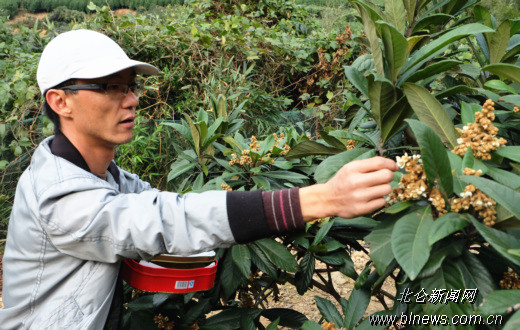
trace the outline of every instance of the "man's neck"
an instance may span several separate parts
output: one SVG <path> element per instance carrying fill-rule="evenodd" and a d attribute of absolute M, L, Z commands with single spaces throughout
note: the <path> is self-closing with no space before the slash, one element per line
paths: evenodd
<path fill-rule="evenodd" d="M 103 178 L 107 176 L 107 170 L 111 161 L 114 159 L 115 151 L 115 146 L 106 146 L 101 144 L 97 144 L 85 139 L 82 139 L 75 134 L 64 131 L 63 133 L 76 148 L 80 153 L 87 164 L 91 172 L 96 175 Z"/>

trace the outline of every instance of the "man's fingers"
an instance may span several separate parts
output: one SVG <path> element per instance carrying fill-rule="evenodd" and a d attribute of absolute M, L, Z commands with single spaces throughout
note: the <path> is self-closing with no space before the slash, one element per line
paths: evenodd
<path fill-rule="evenodd" d="M 386 202 L 384 198 L 381 197 L 381 198 L 374 199 L 368 202 L 363 205 L 363 209 L 361 211 L 362 214 L 365 214 L 373 212 L 385 206 Z"/>
<path fill-rule="evenodd" d="M 357 171 L 361 173 L 366 173 L 376 171 L 382 169 L 387 169 L 391 171 L 397 171 L 398 167 L 395 161 L 382 157 L 378 156 L 372 158 L 361 160 L 354 161 L 348 164 L 351 170 Z"/>
<path fill-rule="evenodd" d="M 388 169 L 382 169 L 380 170 L 369 173 L 360 174 L 360 176 L 362 176 L 365 181 L 366 187 L 377 186 L 377 185 L 386 184 L 394 180 L 394 172 Z"/>
<path fill-rule="evenodd" d="M 375 186 L 369 187 L 361 191 L 360 194 L 361 199 L 368 202 L 377 199 L 381 198 L 386 195 L 390 194 L 392 190 L 391 186 L 388 184 L 382 184 Z"/>

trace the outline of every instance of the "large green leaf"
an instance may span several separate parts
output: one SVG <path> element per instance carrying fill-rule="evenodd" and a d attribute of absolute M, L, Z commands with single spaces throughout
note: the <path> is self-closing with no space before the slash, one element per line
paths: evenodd
<path fill-rule="evenodd" d="M 262 251 L 269 260 L 279 268 L 287 271 L 294 272 L 298 270 L 298 265 L 294 257 L 287 249 L 284 245 L 270 238 L 266 238 L 264 239 L 258 240 L 253 243 L 255 245 Z"/>
<path fill-rule="evenodd" d="M 260 248 L 253 244 L 249 245 L 250 249 L 252 263 L 256 265 L 261 271 L 275 279 L 277 278 L 277 271 L 274 265 Z"/>
<path fill-rule="evenodd" d="M 407 98 L 403 95 L 399 100 L 392 105 L 390 107 L 383 117 L 381 131 L 381 140 L 384 142 L 395 133 L 405 124 L 404 120 L 412 116 L 413 115 L 413 111 L 406 99 Z"/>
<path fill-rule="evenodd" d="M 500 61 L 505 54 L 510 38 L 510 34 L 511 26 L 509 21 L 505 19 L 500 25 L 495 32 L 487 33 L 485 35 L 488 42 L 488 47 L 490 51 L 490 64 L 501 62 Z"/>
<path fill-rule="evenodd" d="M 465 288 L 478 288 L 479 294 L 476 300 L 476 304 L 479 305 L 482 301 L 482 297 L 486 296 L 496 288 L 493 278 L 486 267 L 481 263 L 474 253 L 465 250 L 463 256 L 457 260 L 456 264 L 462 273 L 465 286 Z"/>
<path fill-rule="evenodd" d="M 507 322 L 502 330 L 516 330 L 520 328 L 520 309 L 513 314 L 513 315 Z"/>
<path fill-rule="evenodd" d="M 479 177 L 473 176 L 466 176 L 464 175 L 459 177 L 464 182 L 472 184 L 477 188 L 493 199 L 499 204 L 513 214 L 516 218 L 520 219 L 520 194 L 514 190 L 508 187 L 491 180 Z"/>
<path fill-rule="evenodd" d="M 448 143 L 450 148 L 454 148 L 457 144 L 457 134 L 452 121 L 442 106 L 426 88 L 410 83 L 405 83 L 403 87 L 407 98 L 414 111 L 420 120 L 421 121 L 431 127 L 441 138 L 445 144 Z"/>
<path fill-rule="evenodd" d="M 430 233 L 430 229 L 433 224 L 433 219 L 430 207 L 426 207 L 414 212 L 406 215 L 399 219 L 395 225 L 392 233 L 391 240 L 392 250 L 396 259 L 411 280 L 414 280 L 428 260 L 430 253 L 430 247 L 428 243 L 428 238 Z"/>
<path fill-rule="evenodd" d="M 210 329 L 228 330 L 229 329 L 243 329 L 241 321 L 246 320 L 253 320 L 261 314 L 262 310 L 258 309 L 242 308 L 234 308 L 230 309 L 224 310 L 213 316 L 209 317 L 206 321 L 203 326 L 200 327 L 201 330 Z"/>
<path fill-rule="evenodd" d="M 385 22 L 380 22 L 379 27 L 381 30 L 381 35 L 384 47 L 385 61 L 387 65 L 387 72 L 389 79 L 392 83 L 396 82 L 398 74 L 403 66 L 404 66 L 407 55 L 407 49 L 408 43 L 406 39 L 400 31 L 404 31 L 404 9 L 401 13 L 403 17 L 401 21 L 403 28 L 396 26 L 398 25 L 393 26 Z M 402 0 L 390 0 L 390 2 L 402 4 Z"/>
<path fill-rule="evenodd" d="M 482 70 L 487 71 L 496 75 L 497 75 L 503 79 L 508 79 L 516 83 L 520 83 L 520 67 L 516 65 L 503 63 L 494 63 L 496 64 L 491 64 L 483 67 Z"/>
<path fill-rule="evenodd" d="M 313 253 L 306 253 L 303 257 L 300 263 L 300 270 L 296 273 L 295 278 L 295 284 L 298 294 L 302 295 L 309 289 L 312 279 L 314 273 L 315 265 L 315 259 Z"/>
<path fill-rule="evenodd" d="M 320 243 L 323 239 L 326 236 L 333 225 L 334 224 L 334 220 L 330 220 L 321 226 L 316 235 L 312 244 L 312 245 L 316 245 Z"/>
<path fill-rule="evenodd" d="M 423 29 L 427 29 L 428 27 L 433 26 L 436 28 L 441 25 L 443 25 L 452 19 L 454 19 L 452 15 L 441 13 L 436 14 L 428 15 L 418 20 L 416 24 L 414 25 L 413 30 L 413 34 L 415 34 Z"/>
<path fill-rule="evenodd" d="M 512 307 L 517 305 L 520 301 L 520 290 L 497 290 L 490 293 L 484 297 L 484 301 L 482 305 L 476 311 L 485 315 L 500 314 L 504 314 Z"/>
<path fill-rule="evenodd" d="M 354 289 L 351 294 L 348 300 L 342 304 L 343 306 L 344 320 L 343 326 L 347 329 L 353 329 L 363 316 L 370 302 L 370 294 L 367 290 L 361 289 Z"/>
<path fill-rule="evenodd" d="M 354 5 L 360 14 L 364 27 L 364 31 L 367 38 L 368 39 L 374 62 L 375 69 L 378 74 L 384 76 L 384 72 L 382 51 L 380 42 L 377 33 L 377 29 L 374 21 L 373 21 L 369 11 L 360 3 L 354 1 Z"/>
<path fill-rule="evenodd" d="M 426 175 L 428 179 L 430 186 L 432 186 L 437 182 L 445 196 L 448 197 L 453 194 L 453 181 L 450 163 L 445 146 L 433 130 L 428 125 L 416 120 L 409 119 L 407 121 L 412 129 L 418 142 L 421 152 L 421 157 Z"/>
<path fill-rule="evenodd" d="M 387 21 L 393 25 L 399 33 L 403 33 L 405 29 L 406 25 L 406 12 L 405 7 L 402 0 L 385 0 L 384 2 L 385 4 L 384 13 L 386 17 L 386 21 Z M 403 48 L 406 49 L 406 46 Z M 403 63 L 404 65 L 404 60 Z"/>
<path fill-rule="evenodd" d="M 394 256 L 391 245 L 392 239 L 392 233 L 395 224 L 398 218 L 386 219 L 380 222 L 378 226 L 372 230 L 370 234 L 365 237 L 365 239 L 370 245 L 370 257 L 374 264 L 379 274 L 382 275 L 394 258 Z"/>
<path fill-rule="evenodd" d="M 511 172 L 496 168 L 489 166 L 488 169 L 488 173 L 486 173 L 494 179 L 494 180 L 515 190 L 519 188 L 520 188 L 520 176 Z"/>
<path fill-rule="evenodd" d="M 313 141 L 308 140 L 300 143 L 293 147 L 285 157 L 287 159 L 291 159 L 300 158 L 312 155 L 334 155 L 344 151 L 341 149 L 329 147 L 323 144 Z"/>
<path fill-rule="evenodd" d="M 324 183 L 334 176 L 335 173 L 344 165 L 354 160 L 359 159 L 365 159 L 370 158 L 374 156 L 376 151 L 372 149 L 362 148 L 355 148 L 330 157 L 323 161 L 316 169 L 314 176 L 316 182 L 320 183 Z"/>
<path fill-rule="evenodd" d="M 464 37 L 478 33 L 494 32 L 494 30 L 481 24 L 475 23 L 471 23 L 456 28 L 446 33 L 415 52 L 409 59 L 401 71 L 403 73 L 410 70 L 415 70 L 415 67 L 420 65 L 430 59 L 436 56 L 437 52 L 441 50 L 446 46 L 455 41 Z"/>
<path fill-rule="evenodd" d="M 381 128 L 383 124 L 382 121 L 384 115 L 388 108 L 388 104 L 393 104 L 396 100 L 396 94 L 394 86 L 388 81 L 383 79 L 379 79 L 372 74 L 368 78 L 369 100 L 370 100 L 371 110 L 377 125 Z"/>
<path fill-rule="evenodd" d="M 332 302 L 324 298 L 317 296 L 315 296 L 316 306 L 317 304 L 318 309 L 323 316 L 327 321 L 332 322 L 337 326 L 341 326 L 343 323 L 343 319 L 340 314 L 338 310 L 336 308 L 332 303 Z"/>
<path fill-rule="evenodd" d="M 222 286 L 226 295 L 229 296 L 235 292 L 238 287 L 242 284 L 247 283 L 248 277 L 244 277 L 242 273 L 234 264 L 232 256 L 228 253 L 226 257 L 222 263 L 222 273 L 220 277 Z"/>
<path fill-rule="evenodd" d="M 249 249 L 246 245 L 237 244 L 239 245 L 234 245 L 231 249 L 231 253 L 233 261 L 244 277 L 249 278 L 251 270 L 251 257 Z"/>
<path fill-rule="evenodd" d="M 443 60 L 429 65 L 425 68 L 417 71 L 407 79 L 407 82 L 416 82 L 424 79 L 428 79 L 435 75 L 440 73 L 444 73 L 458 65 L 463 64 L 459 60 L 448 59 L 447 60 Z"/>
<path fill-rule="evenodd" d="M 410 25 L 413 21 L 416 11 L 416 6 L 417 0 L 403 0 L 403 4 L 406 10 L 408 22 L 409 22 Z"/>
<path fill-rule="evenodd" d="M 438 241 L 448 236 L 453 233 L 458 231 L 466 227 L 469 223 L 467 218 L 463 214 L 455 213 L 447 213 L 436 220 L 432 226 L 428 240 L 430 245 L 431 246 Z"/>
<path fill-rule="evenodd" d="M 281 326 L 293 328 L 299 328 L 309 319 L 305 315 L 295 310 L 286 308 L 272 308 L 268 309 L 264 309 L 261 314 L 261 316 L 265 317 L 270 320 L 273 321 L 279 318 L 279 325 Z M 278 329 L 277 327 L 273 329 Z"/>
<path fill-rule="evenodd" d="M 367 80 L 364 76 L 359 70 L 352 66 L 345 66 L 344 68 L 345 74 L 349 82 L 361 92 L 364 96 L 368 96 L 368 84 Z"/>
<path fill-rule="evenodd" d="M 474 217 L 470 216 L 471 221 L 475 227 L 485 240 L 499 253 L 504 257 L 514 263 L 520 266 L 520 256 L 517 256 L 509 252 L 509 250 L 520 249 L 520 241 L 515 237 L 499 230 L 494 229 L 487 226 L 476 220 Z"/>
<path fill-rule="evenodd" d="M 500 156 L 507 158 L 516 162 L 520 162 L 520 146 L 505 146 L 507 147 L 502 147 L 494 152 Z"/>

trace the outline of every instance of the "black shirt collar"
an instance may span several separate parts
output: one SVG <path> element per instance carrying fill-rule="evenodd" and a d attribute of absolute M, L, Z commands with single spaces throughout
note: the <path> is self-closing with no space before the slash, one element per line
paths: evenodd
<path fill-rule="evenodd" d="M 91 171 L 81 154 L 77 149 L 61 131 L 56 133 L 53 140 L 51 141 L 50 146 L 51 152 L 55 155 L 61 157 L 88 172 L 92 172 Z M 109 165 L 108 170 L 118 185 L 119 185 L 119 171 L 114 161 L 111 161 Z"/>

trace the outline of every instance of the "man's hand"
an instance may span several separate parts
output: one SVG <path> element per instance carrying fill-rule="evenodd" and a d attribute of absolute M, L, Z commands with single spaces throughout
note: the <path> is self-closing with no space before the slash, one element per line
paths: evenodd
<path fill-rule="evenodd" d="M 305 221 L 310 221 L 314 219 L 330 216 L 338 216 L 344 218 L 352 218 L 372 212 L 384 206 L 385 204 L 384 196 L 390 193 L 392 189 L 389 183 L 393 180 L 393 172 L 398 170 L 396 163 L 392 160 L 381 157 L 374 157 L 369 159 L 353 161 L 345 165 L 325 184 L 318 184 L 306 187 L 300 189 L 300 202 L 302 210 L 302 214 Z"/>

